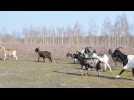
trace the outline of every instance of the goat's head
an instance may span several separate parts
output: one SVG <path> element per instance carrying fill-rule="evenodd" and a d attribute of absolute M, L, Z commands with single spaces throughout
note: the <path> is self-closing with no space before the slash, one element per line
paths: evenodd
<path fill-rule="evenodd" d="M 66 57 L 72 57 L 72 55 L 69 51 L 66 55 Z"/>
<path fill-rule="evenodd" d="M 121 51 L 122 48 L 123 50 L 123 47 L 120 47 L 116 48 L 113 52 L 112 49 L 109 49 L 108 52 L 113 58 L 118 57 L 119 57 L 120 54 L 122 54 Z"/>
<path fill-rule="evenodd" d="M 122 55 L 125 55 L 118 49 L 116 49 L 112 54 L 112 59 L 115 61 L 121 62 Z"/>
<path fill-rule="evenodd" d="M 85 48 L 85 53 L 91 53 L 90 48 L 88 47 Z"/>
<path fill-rule="evenodd" d="M 116 49 L 118 50 L 116 50 L 112 53 L 112 57 L 118 57 L 120 54 L 120 50 Z"/>
<path fill-rule="evenodd" d="M 38 47 L 37 49 L 36 47 L 35 52 L 39 52 L 40 51 Z"/>
<path fill-rule="evenodd" d="M 108 54 L 112 55 L 113 51 L 112 53 L 112 49 L 109 49 L 108 52 Z"/>

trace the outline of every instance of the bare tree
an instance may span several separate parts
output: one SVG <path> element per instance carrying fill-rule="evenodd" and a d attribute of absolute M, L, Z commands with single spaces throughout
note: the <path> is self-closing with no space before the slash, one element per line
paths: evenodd
<path fill-rule="evenodd" d="M 95 46 L 96 44 L 94 43 L 98 43 L 97 42 L 96 36 L 98 32 L 98 27 L 95 21 L 93 20 L 92 20 L 87 24 L 89 25 L 88 32 L 89 42 L 90 46 Z"/>
<path fill-rule="evenodd" d="M 128 21 L 126 15 L 123 14 L 123 15 L 117 17 L 114 27 L 115 38 L 116 40 L 115 39 L 116 43 L 116 47 L 119 46 L 123 46 L 127 47 L 128 45 L 129 40 L 128 42 L 129 30 L 129 26 Z M 124 41 L 121 41 L 121 37 L 123 40 Z M 126 38 L 123 38 L 124 37 Z"/>
<path fill-rule="evenodd" d="M 80 37 L 80 30 L 81 32 L 80 28 L 81 28 L 79 23 L 77 21 L 73 27 L 74 37 L 74 42 L 76 43 L 77 47 L 78 49 L 80 44 L 79 43 L 80 39 L 79 41 Z"/>
<path fill-rule="evenodd" d="M 105 18 L 103 25 L 102 23 L 102 27 L 101 32 L 103 37 L 104 35 L 104 45 L 105 49 L 106 47 L 110 48 L 111 46 L 110 42 L 111 44 L 111 36 L 113 29 L 112 31 L 113 26 L 111 22 L 110 18 L 106 17 L 108 18 Z"/>

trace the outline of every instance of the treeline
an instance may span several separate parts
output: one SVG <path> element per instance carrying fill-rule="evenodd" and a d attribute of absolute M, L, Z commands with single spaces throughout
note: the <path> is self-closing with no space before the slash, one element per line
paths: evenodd
<path fill-rule="evenodd" d="M 134 46 L 134 36 L 131 34 L 133 34 L 131 30 L 132 30 L 133 26 L 129 23 L 127 18 L 126 15 L 119 15 L 114 22 L 112 21 L 108 18 L 106 18 L 101 26 L 101 30 L 99 32 L 99 29 L 96 23 L 94 22 L 89 22 L 89 24 L 88 33 L 84 33 L 82 30 L 81 26 L 77 21 L 74 25 L 67 27 L 60 27 L 54 28 L 56 27 L 51 27 L 47 28 L 47 27 L 40 28 L 32 27 L 28 29 L 23 29 L 23 36 L 21 37 L 18 36 L 13 34 L 14 35 L 4 34 L 0 36 L 2 42 L 9 41 L 20 42 L 26 44 L 36 44 L 54 46 L 60 45 L 65 46 L 74 46 L 79 48 L 82 45 L 86 45 L 94 47 L 113 48 L 119 47 L 120 46 L 128 48 L 133 48 Z"/>

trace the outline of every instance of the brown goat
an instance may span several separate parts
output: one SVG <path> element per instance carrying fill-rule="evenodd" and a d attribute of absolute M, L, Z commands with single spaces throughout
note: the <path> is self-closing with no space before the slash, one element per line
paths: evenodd
<path fill-rule="evenodd" d="M 40 51 L 38 47 L 37 49 L 36 47 L 35 52 L 38 53 L 38 63 L 40 58 L 40 57 L 44 59 L 43 60 L 45 63 L 45 58 L 48 58 L 51 63 L 52 61 L 52 59 L 51 52 L 47 51 Z"/>

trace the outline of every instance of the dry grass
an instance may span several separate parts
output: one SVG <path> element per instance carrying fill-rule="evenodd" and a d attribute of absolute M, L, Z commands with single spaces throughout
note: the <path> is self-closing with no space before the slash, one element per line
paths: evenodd
<path fill-rule="evenodd" d="M 64 87 L 69 88 L 95 88 L 122 88 L 134 88 L 134 81 L 131 80 L 132 76 L 132 75 L 131 71 L 124 72 L 122 76 L 124 78 L 120 79 L 115 79 L 115 77 L 119 72 L 121 68 L 114 68 L 112 73 L 108 71 L 109 72 L 103 72 L 101 73 L 101 77 L 98 79 L 96 75 L 97 73 L 94 71 L 90 71 L 90 75 L 88 76 L 83 76 L 83 78 L 80 74 L 80 65 L 78 64 L 71 64 L 71 61 L 65 59 L 66 52 L 70 50 L 75 52 L 75 47 L 73 48 L 60 46 L 54 47 L 40 46 L 42 50 L 47 50 L 51 51 L 56 61 L 56 63 L 48 63 L 50 62 L 45 63 L 41 62 L 39 63 L 35 62 L 36 57 L 37 57 L 35 53 L 34 54 L 34 49 L 40 45 L 29 45 L 15 44 L 9 45 L 7 43 L 6 47 L 13 48 L 17 49 L 17 53 L 19 60 L 17 61 L 9 59 L 11 60 L 5 62 L 4 61 L 0 61 L 0 87 L 3 88 L 11 87 L 14 88 L 51 88 L 49 87 L 56 88 L 60 88 Z"/>
<path fill-rule="evenodd" d="M 42 62 L 38 63 L 31 60 L 27 61 L 23 59 L 21 59 L 18 61 L 11 60 L 5 62 L 1 61 L 0 68 L 0 87 L 2 88 L 6 88 L 10 87 L 15 88 L 64 88 L 62 87 L 69 88 L 95 88 L 109 88 L 107 87 L 114 88 L 133 88 L 134 86 L 134 81 L 131 80 L 132 76 L 131 72 L 129 71 L 125 72 L 122 76 L 124 78 L 120 79 L 116 79 L 114 78 L 116 74 L 120 71 L 120 68 L 113 69 L 113 73 L 109 72 L 103 72 L 101 73 L 101 77 L 98 79 L 96 75 L 97 73 L 94 71 L 90 71 L 90 75 L 88 76 L 83 76 L 83 78 L 80 74 L 80 71 L 79 67 L 81 67 L 77 64 L 71 64 L 70 61 L 64 60 L 57 60 L 56 59 L 57 63 L 48 63 L 50 62 L 44 63 Z"/>

